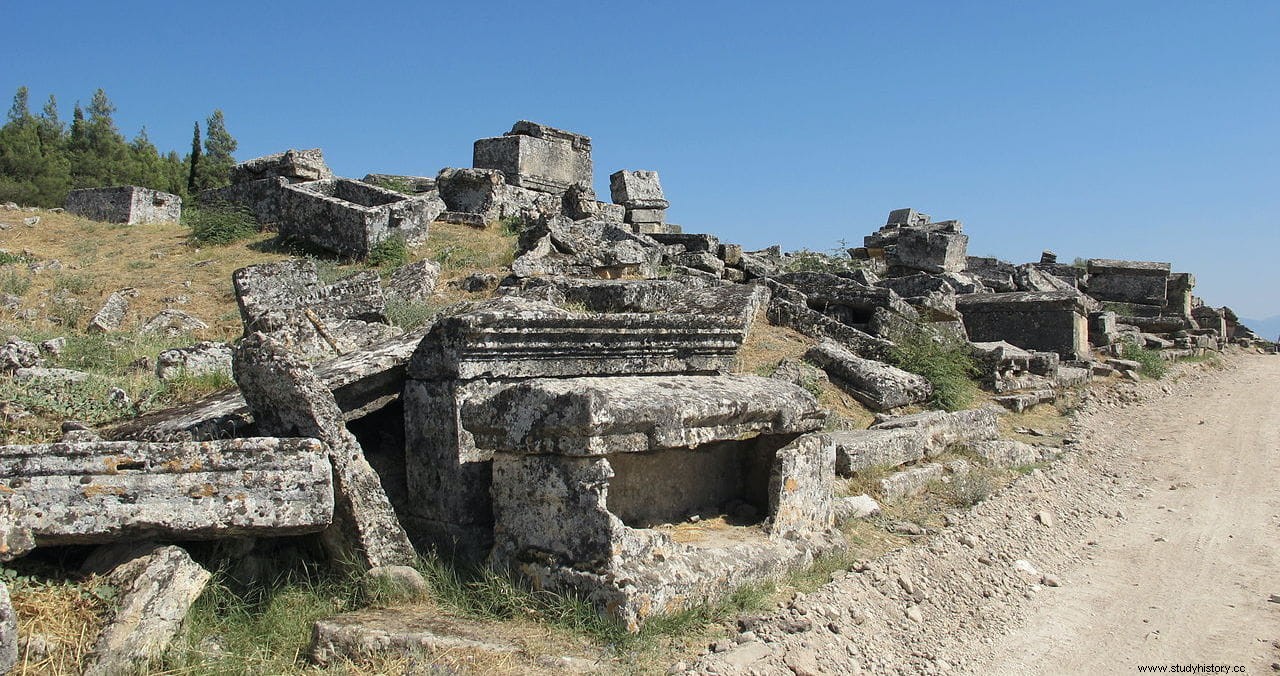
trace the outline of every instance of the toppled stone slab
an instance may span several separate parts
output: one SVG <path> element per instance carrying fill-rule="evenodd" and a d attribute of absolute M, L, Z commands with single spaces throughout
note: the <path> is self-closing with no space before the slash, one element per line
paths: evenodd
<path fill-rule="evenodd" d="M 121 327 L 128 311 L 130 303 L 126 295 L 117 291 L 111 293 L 102 306 L 89 321 L 86 327 L 87 333 L 105 333 L 117 330 Z"/>
<path fill-rule="evenodd" d="M 165 382 L 182 376 L 188 377 L 220 374 L 231 375 L 232 347 L 227 343 L 208 341 L 202 341 L 191 346 L 163 351 L 156 357 L 156 377 Z"/>
<path fill-rule="evenodd" d="M 363 417 L 398 399 L 405 379 L 405 366 L 428 327 L 423 327 L 411 333 L 389 339 L 365 349 L 317 363 L 314 368 L 317 375 L 333 394 L 347 421 Z M 253 416 L 240 393 L 215 394 L 185 405 L 143 416 L 108 431 L 110 438 L 162 441 L 212 440 L 252 434 L 254 430 Z"/>
<path fill-rule="evenodd" d="M 1020 413 L 1039 404 L 1056 402 L 1058 396 L 1056 390 L 1050 389 L 1042 389 L 1033 391 L 994 397 L 993 401 L 1007 409 L 1016 413 Z"/>
<path fill-rule="evenodd" d="M 185 540 L 206 539 L 247 535 L 281 535 L 315 532 L 330 524 L 333 508 L 331 469 L 323 443 L 308 439 L 247 438 L 195 443 L 83 442 L 0 447 L 0 503 L 10 503 L 17 526 L 31 533 L 36 545 L 93 544 L 128 538 L 164 537 Z"/>
<path fill-rule="evenodd" d="M 889 430 L 912 429 L 921 433 L 925 456 L 937 455 L 952 446 L 999 438 L 998 422 L 999 410 L 989 407 L 982 408 L 950 412 L 940 411 L 929 411 L 893 418 L 872 426 L 871 430 Z"/>
<path fill-rule="evenodd" d="M 436 181 L 434 177 L 370 173 L 361 178 L 362 182 L 401 192 L 422 194 L 436 190 Z"/>
<path fill-rule="evenodd" d="M 947 473 L 943 464 L 937 463 L 929 463 L 924 465 L 903 470 L 895 473 L 881 480 L 879 486 L 881 495 L 887 500 L 892 501 L 923 490 L 929 483 L 939 480 Z"/>
<path fill-rule="evenodd" d="M 868 495 L 862 494 L 855 496 L 847 496 L 836 500 L 833 509 L 836 522 L 840 523 L 853 519 L 865 518 L 879 514 L 881 510 L 879 503 Z"/>
<path fill-rule="evenodd" d="M 393 565 L 413 565 L 415 553 L 391 506 L 377 474 L 368 463 L 356 438 L 347 430 L 342 412 L 329 389 L 301 358 L 288 352 L 281 344 L 260 333 L 255 333 L 242 340 L 235 353 L 234 374 L 246 401 L 253 411 L 259 432 L 267 434 L 303 435 L 321 440 L 328 446 L 333 469 L 335 507 L 333 524 L 324 533 L 323 540 L 336 562 L 358 561 L 366 568 Z"/>
<path fill-rule="evenodd" d="M 767 319 L 774 325 L 787 327 L 811 338 L 821 340 L 830 339 L 863 356 L 879 359 L 887 358 L 892 347 L 891 342 L 842 323 L 811 309 L 805 305 L 779 296 L 776 290 L 767 307 Z"/>
<path fill-rule="evenodd" d="M 610 190 L 612 202 L 628 208 L 643 209 L 665 209 L 669 207 L 669 203 L 664 196 L 657 171 L 633 170 L 620 170 L 610 175 Z"/>
<path fill-rule="evenodd" d="M 64 206 L 67 212 L 97 221 L 130 224 L 148 224 L 180 221 L 182 200 L 178 195 L 138 186 L 111 187 L 78 189 L 68 192 Z"/>
<path fill-rule="evenodd" d="M 890 263 L 912 270 L 918 270 L 931 273 L 960 272 L 965 269 L 968 236 L 959 232 L 958 222 L 951 221 L 943 223 L 956 223 L 955 229 L 947 230 L 943 229 L 903 228 L 898 238 L 895 253 L 896 260 Z"/>
<path fill-rule="evenodd" d="M 805 355 L 805 359 L 814 363 L 827 372 L 834 382 L 863 404 L 876 410 L 886 410 L 925 401 L 933 394 L 932 386 L 923 377 L 883 363 L 859 357 L 833 341 L 826 340 L 811 348 Z"/>
<path fill-rule="evenodd" d="M 1088 326 L 1084 307 L 1077 293 L 1063 291 L 1039 293 L 1027 292 L 964 295 L 957 298 L 957 308 L 962 314 L 965 327 L 971 339 L 976 342 L 991 341 L 1006 341 L 1027 350 L 1056 352 L 1064 359 L 1072 360 L 1085 358 L 1089 355 Z"/>
<path fill-rule="evenodd" d="M 211 573 L 193 561 L 185 551 L 175 546 L 158 547 L 115 568 L 108 576 L 108 582 L 120 589 L 119 602 L 111 619 L 99 636 L 88 658 L 84 675 L 109 676 L 133 672 L 147 662 L 162 655 L 178 632 L 190 609 L 211 578 Z"/>
<path fill-rule="evenodd" d="M 800 388 L 757 376 L 677 376 L 666 378 L 639 377 L 535 379 L 508 386 L 483 399 L 473 399 L 462 406 L 461 420 L 481 448 L 500 448 L 515 452 L 589 456 L 694 446 L 716 441 L 765 435 L 792 434 L 820 429 L 826 418 L 810 394 Z"/>
<path fill-rule="evenodd" d="M 182 311 L 174 309 L 164 309 L 146 321 L 138 330 L 143 334 L 163 334 L 169 336 L 176 336 L 186 333 L 207 329 L 208 325 L 202 320 Z"/>
<path fill-rule="evenodd" d="M 1029 465 L 1042 460 L 1042 452 L 1034 446 L 1015 440 L 993 439 L 973 442 L 969 444 L 969 450 L 993 465 L 999 467 L 1021 467 Z"/>
<path fill-rule="evenodd" d="M 390 277 L 386 294 L 389 298 L 393 298 L 403 301 L 421 301 L 430 297 L 434 291 L 440 275 L 441 267 L 438 263 L 426 259 L 402 266 L 395 270 Z"/>
<path fill-rule="evenodd" d="M 619 312 L 648 313 L 662 311 L 670 307 L 676 300 L 689 291 L 685 285 L 671 280 L 615 280 L 560 277 L 532 277 L 520 281 L 518 288 L 510 288 L 510 293 L 526 298 L 544 301 L 559 306 L 579 306 L 590 312 L 614 313 Z"/>
<path fill-rule="evenodd" d="M 329 356 L 347 354 L 397 335 L 400 330 L 387 324 L 385 309 L 386 301 L 377 273 L 372 271 L 357 272 L 328 285 L 321 284 L 314 261 L 306 258 L 248 266 L 233 272 L 232 281 L 246 333 L 263 332 L 280 341 L 288 348 L 309 357 Z"/>
<path fill-rule="evenodd" d="M 874 467 L 897 466 L 920 460 L 925 457 L 925 437 L 919 429 L 905 428 L 901 429 L 840 431 L 830 433 L 836 448 L 836 473 L 840 476 L 850 476 L 860 471 Z"/>
<path fill-rule="evenodd" d="M 889 340 L 908 332 L 920 321 L 915 309 L 890 288 L 864 286 L 851 280 L 831 274 L 810 272 L 796 272 L 775 277 L 774 281 L 800 292 L 807 306 L 846 325 Z M 951 319 L 956 319 L 953 311 Z"/>
<path fill-rule="evenodd" d="M 0 674 L 7 674 L 17 664 L 18 656 L 18 635 L 17 616 L 12 606 L 6 584 L 0 581 Z"/>
<path fill-rule="evenodd" d="M 92 376 L 88 373 L 72 369 L 39 367 L 31 367 L 16 369 L 12 375 L 15 382 L 22 382 L 43 381 L 61 383 L 80 383 L 87 382 Z"/>
<path fill-rule="evenodd" d="M 624 277 L 654 278 L 663 253 L 660 244 L 645 235 L 637 234 L 617 223 L 599 220 L 572 221 L 562 216 L 548 220 L 544 225 L 528 228 L 522 233 L 518 257 L 512 264 L 512 272 L 517 278 L 546 275 L 612 279 Z"/>
<path fill-rule="evenodd" d="M 516 645 L 495 639 L 491 628 L 477 621 L 447 615 L 434 608 L 428 611 L 394 608 L 390 609 L 367 609 L 317 621 L 313 627 L 310 657 L 316 665 L 324 667 L 349 661 L 359 664 L 373 658 L 400 655 L 420 655 L 429 658 L 434 655 L 462 652 L 474 652 L 487 655 L 512 655 L 521 651 Z"/>

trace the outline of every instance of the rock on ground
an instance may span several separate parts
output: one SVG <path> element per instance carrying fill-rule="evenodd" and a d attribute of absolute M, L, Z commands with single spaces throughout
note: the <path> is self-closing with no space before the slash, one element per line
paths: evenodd
<path fill-rule="evenodd" d="M 108 576 L 108 580 L 121 591 L 118 608 L 96 642 L 84 672 L 86 676 L 111 675 L 131 673 L 143 662 L 160 656 L 178 632 L 188 612 L 211 578 L 211 573 L 193 561 L 183 549 L 173 546 L 154 548 L 117 566 Z"/>
<path fill-rule="evenodd" d="M 6 674 L 17 664 L 18 650 L 18 642 L 17 619 L 16 614 L 11 604 L 7 586 L 0 581 L 0 674 Z"/>

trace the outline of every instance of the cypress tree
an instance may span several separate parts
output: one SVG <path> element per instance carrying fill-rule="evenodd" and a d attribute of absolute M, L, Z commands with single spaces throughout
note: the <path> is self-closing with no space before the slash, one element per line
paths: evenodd
<path fill-rule="evenodd" d="M 201 162 L 201 144 L 200 129 L 198 121 L 194 125 L 194 130 L 191 151 L 188 159 L 189 163 L 189 170 L 187 184 L 187 193 L 193 196 L 198 192 L 198 173 Z"/>
<path fill-rule="evenodd" d="M 206 124 L 202 165 L 199 171 L 200 189 L 209 189 L 229 185 L 229 171 L 236 164 L 233 154 L 239 144 L 227 131 L 222 110 L 215 109 Z"/>

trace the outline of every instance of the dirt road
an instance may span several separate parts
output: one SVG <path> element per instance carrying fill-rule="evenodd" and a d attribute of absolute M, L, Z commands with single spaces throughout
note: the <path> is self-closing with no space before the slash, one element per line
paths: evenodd
<path fill-rule="evenodd" d="M 1122 414 L 1100 415 L 1095 423 L 1110 424 L 1115 438 L 1131 449 L 1139 490 L 1121 506 L 1128 521 L 1122 527 L 1091 530 L 1091 558 L 1060 573 L 1071 593 L 1037 596 L 1031 605 L 1028 621 L 995 644 L 990 661 L 973 669 L 980 673 L 1137 673 L 1139 665 L 1209 664 L 1246 666 L 1249 673 L 1268 673 L 1280 654 L 1271 642 L 1280 639 L 1280 604 L 1267 601 L 1280 588 L 1280 356 L 1240 356 L 1240 368 L 1210 379 L 1200 388 L 1143 404 Z"/>
<path fill-rule="evenodd" d="M 837 575 L 821 589 L 745 624 L 731 646 L 702 654 L 685 668 L 692 673 L 1055 674 L 1129 674 L 1153 666 L 1224 665 L 1245 669 L 1218 673 L 1271 673 L 1280 653 L 1280 604 L 1268 601 L 1280 585 L 1280 357 L 1236 353 L 1226 371 L 1186 365 L 1165 382 L 1124 383 L 1091 391 L 1072 428 L 1070 443 L 1058 461 L 1028 475 L 972 509 L 949 514 L 947 525 L 921 542 Z"/>

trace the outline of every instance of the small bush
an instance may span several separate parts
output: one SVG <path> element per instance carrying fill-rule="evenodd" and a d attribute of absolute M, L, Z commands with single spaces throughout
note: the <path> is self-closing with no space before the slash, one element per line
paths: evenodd
<path fill-rule="evenodd" d="M 1139 374 L 1154 379 L 1161 379 L 1167 374 L 1168 366 L 1158 351 L 1150 349 L 1140 345 L 1134 341 L 1126 341 L 1122 349 L 1122 358 L 1140 363 Z"/>
<path fill-rule="evenodd" d="M 519 216 L 508 216 L 499 220 L 500 231 L 505 235 L 512 236 L 519 236 L 526 226 L 525 220 Z"/>
<path fill-rule="evenodd" d="M 945 493 L 949 501 L 960 507 L 971 507 L 987 499 L 996 489 L 996 484 L 986 470 L 979 468 L 972 468 L 969 472 L 953 476 L 948 484 L 946 484 Z"/>
<path fill-rule="evenodd" d="M 393 297 L 387 300 L 385 312 L 389 323 L 394 326 L 407 330 L 425 325 L 434 317 L 438 310 L 433 304 L 417 301 L 411 301 Z"/>
<path fill-rule="evenodd" d="M 844 247 L 842 241 L 841 245 L 827 252 L 823 252 L 804 249 L 788 253 L 782 260 L 782 268 L 784 272 L 818 272 L 838 275 L 851 272 L 862 267 L 861 262 L 852 259 Z"/>
<path fill-rule="evenodd" d="M 397 233 L 375 244 L 370 250 L 366 258 L 366 264 L 371 267 L 395 268 L 406 264 L 409 260 L 410 252 L 406 241 L 403 236 Z"/>
<path fill-rule="evenodd" d="M 937 334 L 921 327 L 909 335 L 899 339 L 892 350 L 890 356 L 895 365 L 905 370 L 922 376 L 928 380 L 934 389 L 932 404 L 936 407 L 951 411 L 963 409 L 972 401 L 977 389 L 974 379 L 979 371 L 966 343 L 956 338 Z"/>
<path fill-rule="evenodd" d="M 63 292 L 80 295 L 87 292 L 93 287 L 93 281 L 91 276 L 81 273 L 59 272 L 55 276 L 53 282 L 53 288 L 54 292 Z"/>
<path fill-rule="evenodd" d="M 191 230 L 191 243 L 203 245 L 225 245 L 253 237 L 260 232 L 259 225 L 254 217 L 247 209 L 227 204 L 216 204 L 197 207 L 189 207 L 183 211 L 182 220 Z"/>
<path fill-rule="evenodd" d="M 34 262 L 34 257 L 23 253 L 15 254 L 8 251 L 0 250 L 0 265 L 19 264 L 24 264 Z"/>
<path fill-rule="evenodd" d="M 10 270 L 0 273 L 0 293 L 22 296 L 28 291 L 32 283 L 30 276 L 15 270 Z"/>

